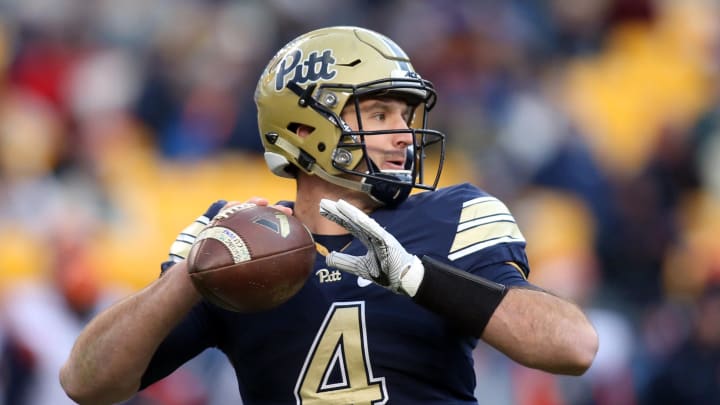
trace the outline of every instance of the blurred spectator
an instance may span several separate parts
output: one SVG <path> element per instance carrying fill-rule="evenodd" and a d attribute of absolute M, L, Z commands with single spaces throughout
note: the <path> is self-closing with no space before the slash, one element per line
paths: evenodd
<path fill-rule="evenodd" d="M 677 404 L 715 404 L 720 403 L 720 285 L 715 284 L 708 286 L 706 290 L 698 299 L 689 314 L 691 322 L 690 334 L 671 350 L 651 377 L 643 396 L 642 404 L 652 405 Z"/>
<path fill-rule="evenodd" d="M 29 282 L 18 285 L 6 295 L 3 310 L 7 328 L 9 368 L 8 373 L 12 389 L 8 390 L 7 404 L 48 404 L 73 403 L 63 393 L 58 381 L 58 371 L 82 326 L 100 309 L 119 296 L 102 290 L 99 281 L 96 264 L 91 261 L 83 240 L 75 237 L 75 231 L 69 229 L 59 232 L 48 229 L 48 234 L 53 236 L 47 240 L 45 253 L 52 256 L 46 282 Z M 76 227 L 80 223 L 67 224 Z"/>
<path fill-rule="evenodd" d="M 157 138 L 157 145 L 162 155 L 171 159 L 195 160 L 219 154 L 224 150 L 234 148 L 258 152 L 262 149 L 258 137 L 247 135 L 256 132 L 256 115 L 252 97 L 256 80 L 259 75 L 267 43 L 274 39 L 275 29 L 269 9 L 256 2 L 221 2 L 217 3 L 189 2 L 172 9 L 170 20 L 158 26 L 144 64 L 146 71 L 135 110 L 139 118 L 147 124 Z"/>
<path fill-rule="evenodd" d="M 706 189 L 714 198 L 720 200 L 720 158 L 720 116 L 720 89 L 718 89 L 718 94 L 717 99 L 710 109 L 706 113 L 701 116 L 693 130 L 692 134 L 693 138 L 695 157 L 694 161 L 697 166 L 700 178 Z M 719 53 L 718 59 L 720 59 L 720 50 Z"/>

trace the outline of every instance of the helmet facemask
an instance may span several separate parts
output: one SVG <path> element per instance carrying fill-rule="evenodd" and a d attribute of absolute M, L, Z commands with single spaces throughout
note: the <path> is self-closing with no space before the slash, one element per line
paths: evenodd
<path fill-rule="evenodd" d="M 405 200 L 413 188 L 424 190 L 434 190 L 437 186 L 444 161 L 444 134 L 435 130 L 426 129 L 428 112 L 435 105 L 436 95 L 431 84 L 415 75 L 410 77 L 383 79 L 357 85 L 325 83 L 313 88 L 304 89 L 294 83 L 288 85 L 300 98 L 301 103 L 323 115 L 337 126 L 340 134 L 332 154 L 332 167 L 345 174 L 362 177 L 356 188 L 366 192 L 377 201 L 387 206 L 394 206 Z M 362 121 L 360 103 L 363 99 L 383 98 L 400 99 L 413 108 L 413 113 L 408 117 L 407 128 L 380 130 L 364 130 Z M 408 133 L 412 135 L 413 143 L 407 147 L 404 168 L 400 170 L 382 170 L 371 160 L 365 140 L 370 136 L 385 136 L 394 135 L 400 133 Z M 327 101 L 339 93 L 350 94 L 345 105 L 354 104 L 358 129 L 351 129 L 338 114 L 326 107 Z M 427 170 L 428 165 L 434 165 L 433 170 Z M 310 91 L 314 96 L 308 97 Z"/>

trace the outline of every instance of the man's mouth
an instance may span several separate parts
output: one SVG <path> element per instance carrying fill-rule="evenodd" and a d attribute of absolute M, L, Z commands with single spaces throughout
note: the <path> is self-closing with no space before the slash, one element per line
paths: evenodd
<path fill-rule="evenodd" d="M 405 161 L 405 157 L 403 153 L 403 155 L 393 154 L 387 154 L 385 158 L 381 167 L 384 170 L 400 170 L 404 169 Z"/>

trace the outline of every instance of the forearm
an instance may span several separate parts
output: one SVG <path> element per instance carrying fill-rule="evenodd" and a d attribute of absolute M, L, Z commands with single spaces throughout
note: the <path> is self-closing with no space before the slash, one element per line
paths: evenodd
<path fill-rule="evenodd" d="M 418 303 L 444 317 L 463 332 L 482 338 L 488 343 L 521 364 L 559 374 L 582 374 L 590 365 L 597 350 L 597 336 L 594 329 L 580 309 L 573 304 L 540 289 L 522 288 L 509 288 L 427 257 L 423 257 L 423 274 L 422 281 L 413 299 Z"/>
<path fill-rule="evenodd" d="M 592 363 L 598 348 L 598 338 L 595 330 L 579 307 L 563 299 L 543 291 L 521 288 L 511 288 L 495 311 L 482 336 L 485 341 L 519 363 L 529 367 L 560 374 L 578 375 L 583 374 Z"/>
<path fill-rule="evenodd" d="M 156 348 L 163 339 L 200 298 L 190 281 L 184 263 L 179 263 L 159 279 L 146 288 L 115 304 L 92 320 L 78 338 L 60 374 L 60 381 L 67 394 L 77 402 L 83 404 L 119 402 L 130 397 L 137 391 L 142 376 Z"/>

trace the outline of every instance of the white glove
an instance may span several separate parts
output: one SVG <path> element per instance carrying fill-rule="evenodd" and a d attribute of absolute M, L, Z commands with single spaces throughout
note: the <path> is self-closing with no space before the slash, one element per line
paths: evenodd
<path fill-rule="evenodd" d="M 216 216 L 222 207 L 226 204 L 226 200 L 218 200 L 210 206 L 204 214 L 199 217 L 180 232 L 171 246 L 169 252 L 168 259 L 161 264 L 161 274 L 173 265 L 178 262 L 185 260 L 200 231 Z"/>
<path fill-rule="evenodd" d="M 364 256 L 355 256 L 337 252 L 331 252 L 326 258 L 327 265 L 373 281 L 397 293 L 402 293 L 414 297 L 424 276 L 424 267 L 419 258 L 407 252 L 394 236 L 387 232 L 374 220 L 359 209 L 344 200 L 333 201 L 323 198 L 320 203 L 320 214 L 344 227 L 367 247 L 368 251 Z"/>

